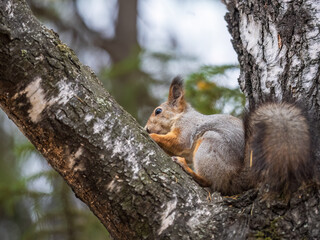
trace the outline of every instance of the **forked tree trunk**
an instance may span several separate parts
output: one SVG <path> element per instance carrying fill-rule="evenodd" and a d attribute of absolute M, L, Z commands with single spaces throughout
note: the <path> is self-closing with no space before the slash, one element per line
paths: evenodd
<path fill-rule="evenodd" d="M 152 142 L 144 130 L 110 96 L 90 69 L 82 65 L 72 51 L 58 39 L 57 34 L 41 25 L 32 15 L 24 0 L 2 0 L 0 4 L 0 103 L 1 107 L 43 155 L 55 170 L 59 172 L 80 199 L 85 202 L 116 239 L 242 239 L 250 237 L 295 238 L 315 238 L 320 236 L 320 223 L 319 190 L 313 185 L 294 194 L 288 205 L 276 200 L 268 204 L 262 200 L 262 195 L 253 190 L 234 198 L 221 197 L 219 193 L 214 193 L 210 200 L 206 191 L 200 187 Z M 315 6 L 302 4 L 299 9 L 288 6 L 296 3 L 285 4 L 286 8 L 258 3 L 251 5 L 252 14 L 248 3 L 236 4 L 228 2 L 228 7 L 231 13 L 228 17 L 242 69 L 240 80 L 243 89 L 251 102 L 256 101 L 264 92 L 271 91 L 280 95 L 294 86 L 297 94 L 310 100 L 310 106 L 317 114 L 318 86 L 313 84 L 319 80 L 319 62 L 314 58 L 319 56 L 314 44 L 319 36 L 315 32 L 311 35 L 315 40 L 310 42 L 295 39 L 302 36 L 306 38 L 302 30 L 296 33 L 290 38 L 280 34 L 282 41 L 280 55 L 271 51 L 261 54 L 269 47 L 275 51 L 278 42 L 278 30 L 268 21 L 276 19 L 281 9 L 283 17 L 286 11 L 304 11 L 304 16 L 309 16 L 308 27 L 313 26 L 313 31 L 319 31 L 315 24 L 315 18 L 320 12 Z M 264 36 L 260 46 L 263 50 L 256 49 L 255 39 L 250 37 L 249 30 L 258 38 Z M 269 35 L 254 33 L 268 26 Z M 282 84 L 277 80 L 279 76 L 286 81 Z M 310 52 L 298 43 L 314 50 Z M 307 69 L 309 69 L 309 78 L 305 77 Z M 282 19 L 282 24 L 292 23 Z M 297 55 L 297 60 L 292 60 L 292 55 Z M 299 67 L 303 63 L 303 69 L 298 73 Z M 305 22 L 300 23 L 302 29 Z"/>

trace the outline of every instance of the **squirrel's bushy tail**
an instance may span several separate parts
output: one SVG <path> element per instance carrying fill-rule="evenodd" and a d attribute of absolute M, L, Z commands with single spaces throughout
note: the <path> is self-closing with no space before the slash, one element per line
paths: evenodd
<path fill-rule="evenodd" d="M 286 194 L 296 190 L 302 183 L 311 179 L 313 172 L 312 140 L 310 131 L 310 124 L 306 115 L 301 108 L 289 103 L 266 103 L 249 112 L 245 119 L 246 147 L 246 162 L 253 176 L 252 180 L 263 184 L 268 186 L 271 192 L 276 192 Z"/>

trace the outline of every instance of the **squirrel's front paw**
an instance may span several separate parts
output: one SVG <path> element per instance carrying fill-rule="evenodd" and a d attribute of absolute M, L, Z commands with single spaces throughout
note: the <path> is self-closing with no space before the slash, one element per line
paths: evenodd
<path fill-rule="evenodd" d="M 148 135 L 153 139 L 153 140 L 157 142 L 158 138 L 157 139 L 158 135 L 159 134 L 152 133 Z"/>
<path fill-rule="evenodd" d="M 175 162 L 179 161 L 178 160 L 178 157 L 174 156 L 172 156 L 171 159 Z"/>

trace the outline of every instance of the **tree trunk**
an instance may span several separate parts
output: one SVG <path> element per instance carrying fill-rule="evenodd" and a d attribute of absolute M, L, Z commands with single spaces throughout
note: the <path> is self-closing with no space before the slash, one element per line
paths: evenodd
<path fill-rule="evenodd" d="M 211 201 L 207 192 L 199 186 L 156 145 L 130 115 L 123 110 L 103 88 L 99 81 L 89 68 L 82 65 L 72 51 L 58 39 L 57 34 L 41 25 L 32 15 L 24 0 L 2 0 L 0 4 L 0 103 L 1 107 L 43 155 L 55 170 L 59 172 L 80 199 L 85 202 L 106 227 L 115 239 L 242 239 L 250 237 L 295 238 L 315 238 L 320 236 L 319 191 L 316 187 L 310 186 L 295 193 L 288 205 L 276 200 L 268 203 L 262 201 L 263 195 L 254 190 L 249 191 L 233 198 L 221 197 L 219 193 L 213 193 Z M 238 26 L 241 21 L 233 26 L 238 35 L 234 39 L 238 52 L 242 51 L 240 61 L 243 68 L 249 63 L 256 68 L 250 70 L 249 77 L 245 74 L 246 69 L 242 70 L 240 81 L 246 83 L 241 86 L 249 96 L 250 102 L 256 99 L 254 92 L 259 89 L 249 88 L 249 78 L 252 86 L 260 82 L 259 67 L 250 53 L 243 49 L 240 31 L 246 31 Z M 242 19 L 239 6 L 229 2 L 228 6 L 231 12 L 228 18 L 231 25 L 233 18 Z M 261 81 L 259 94 L 266 91 L 265 82 Z M 278 85 L 274 79 L 273 91 L 278 93 Z M 287 80 L 285 86 L 294 84 L 293 80 Z M 319 9 L 308 14 L 319 14 Z M 308 91 L 300 90 L 301 96 Z"/>
<path fill-rule="evenodd" d="M 308 110 L 316 130 L 314 138 L 319 137 L 320 121 L 320 95 L 319 91 L 320 71 L 320 4 L 312 0 L 285 1 L 263 0 L 240 1 L 236 0 L 224 0 L 229 12 L 225 17 L 228 24 L 228 28 L 233 38 L 232 43 L 237 53 L 241 71 L 240 73 L 239 82 L 241 89 L 245 94 L 250 105 L 254 105 L 266 99 L 294 99 L 304 103 Z M 314 150 L 319 160 L 320 158 L 320 145 L 318 144 Z M 320 161 L 317 161 L 317 175 L 320 175 Z"/>

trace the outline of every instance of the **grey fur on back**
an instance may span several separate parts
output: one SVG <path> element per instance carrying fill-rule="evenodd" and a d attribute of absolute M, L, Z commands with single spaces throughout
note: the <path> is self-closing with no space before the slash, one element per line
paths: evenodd
<path fill-rule="evenodd" d="M 193 159 L 194 168 L 196 172 L 211 182 L 212 186 L 212 190 L 221 192 L 224 194 L 229 194 L 238 193 L 242 188 L 234 180 L 240 172 L 244 162 L 243 158 L 245 145 L 244 140 L 244 133 L 242 121 L 239 119 L 230 115 L 219 114 L 211 115 L 203 115 L 195 111 L 192 107 L 188 106 L 187 110 L 177 121 L 177 125 L 184 126 L 181 132 L 182 139 L 189 139 L 188 145 L 190 149 L 194 148 L 197 141 L 201 139 L 201 144 L 193 156 L 189 154 L 184 156 L 189 162 Z M 193 150 L 189 152 L 192 154 Z"/>

